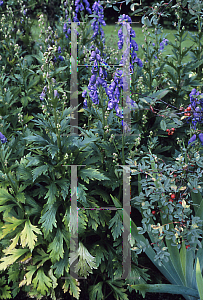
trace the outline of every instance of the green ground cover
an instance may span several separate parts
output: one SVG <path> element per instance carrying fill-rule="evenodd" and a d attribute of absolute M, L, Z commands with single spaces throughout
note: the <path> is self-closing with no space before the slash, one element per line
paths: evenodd
<path fill-rule="evenodd" d="M 121 27 L 116 28 L 116 26 L 112 24 L 113 25 L 110 25 L 102 26 L 103 29 L 105 34 L 107 45 L 110 47 L 112 47 L 117 50 L 118 35 L 118 31 Z M 143 60 L 143 51 L 141 50 L 141 46 L 144 42 L 144 35 L 142 32 L 142 28 L 137 26 L 133 24 L 132 27 L 135 32 L 136 36 L 134 39 L 138 44 L 139 45 L 139 49 L 137 53 L 139 58 Z M 175 42 L 175 38 L 174 34 L 178 31 L 175 30 L 163 29 L 163 34 L 168 34 L 166 38 L 172 42 L 173 43 Z M 183 47 L 189 47 L 193 45 L 195 43 L 190 39 L 189 35 L 188 35 L 186 40 L 182 43 Z M 173 54 L 172 53 L 172 46 L 168 45 L 166 45 L 163 51 L 164 56 Z M 184 63 L 190 60 L 190 55 L 189 55 L 185 57 L 183 61 Z M 151 33 L 152 29 L 150 27 L 148 31 Z M 154 42 L 153 39 L 152 42 Z"/>

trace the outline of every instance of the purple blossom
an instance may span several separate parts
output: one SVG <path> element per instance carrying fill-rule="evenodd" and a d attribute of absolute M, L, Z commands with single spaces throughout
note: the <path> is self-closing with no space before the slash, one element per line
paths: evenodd
<path fill-rule="evenodd" d="M 83 108 L 87 108 L 87 99 L 84 99 L 83 104 Z"/>
<path fill-rule="evenodd" d="M 75 15 L 73 19 L 74 22 L 79 22 L 78 18 L 77 17 L 77 13 L 80 11 L 84 10 L 84 6 L 81 2 L 83 1 L 81 0 L 75 0 L 75 7 L 76 5 L 75 11 Z M 86 9 L 89 14 L 92 14 L 92 12 L 90 8 L 89 9 L 90 5 L 88 1 L 89 0 L 83 0 L 84 4 L 85 2 L 85 7 Z"/>
<path fill-rule="evenodd" d="M 43 89 L 43 90 L 40 96 L 40 100 L 43 101 L 46 95 L 47 87 L 46 89 L 46 85 Z"/>
<path fill-rule="evenodd" d="M 40 100 L 43 101 L 46 95 L 43 91 L 40 96 Z"/>
<path fill-rule="evenodd" d="M 0 2 L 0 6 L 2 6 L 4 2 L 1 0 Z"/>
<path fill-rule="evenodd" d="M 7 142 L 7 138 L 0 132 L 0 139 L 2 143 L 2 144 Z"/>
<path fill-rule="evenodd" d="M 63 27 L 63 32 L 65 33 L 67 30 L 67 24 L 65 23 Z"/>
<path fill-rule="evenodd" d="M 61 52 L 61 47 L 59 45 L 58 50 L 59 55 Z"/>
<path fill-rule="evenodd" d="M 132 37 L 135 37 L 135 33 L 133 29 L 129 26 L 128 29 L 129 34 L 130 32 L 130 38 L 131 48 L 133 49 L 131 55 L 131 59 L 130 70 L 133 72 L 134 67 L 133 66 L 134 63 L 138 63 L 136 64 L 141 67 L 143 66 L 142 61 L 138 58 L 136 53 L 134 52 L 137 51 L 138 51 L 138 47 L 137 43 L 133 40 L 132 41 Z M 120 51 L 123 47 L 123 38 L 124 40 L 123 33 L 123 28 L 121 27 L 118 32 L 119 41 L 118 42 L 118 48 Z M 131 18 L 127 15 L 123 14 L 123 15 L 119 17 L 119 22 L 121 22 L 125 21 L 129 23 L 133 23 L 132 22 Z M 124 55 L 122 55 L 122 59 L 120 62 L 120 64 L 124 64 L 123 58 L 124 60 Z M 123 26 L 123 23 L 121 23 L 119 24 Z"/>
<path fill-rule="evenodd" d="M 57 96 L 59 99 L 59 95 L 57 91 L 58 90 L 54 90 L 54 95 L 55 99 Z"/>
<path fill-rule="evenodd" d="M 164 38 L 162 42 L 160 44 L 160 51 L 163 50 L 165 45 L 168 45 L 168 40 Z"/>
<path fill-rule="evenodd" d="M 82 98 L 83 96 L 85 98 L 87 95 L 87 91 L 85 89 L 82 94 Z"/>
<path fill-rule="evenodd" d="M 199 136 L 200 141 L 202 146 L 203 146 L 203 133 L 200 133 Z"/>
<path fill-rule="evenodd" d="M 59 57 L 58 57 L 60 61 L 63 61 L 64 59 L 60 54 Z"/>
<path fill-rule="evenodd" d="M 193 145 L 194 145 L 194 143 L 196 139 L 196 134 L 194 134 L 190 139 L 188 142 L 188 146 L 189 144 Z M 193 144 L 191 144 L 191 143 L 192 143 Z"/>
<path fill-rule="evenodd" d="M 189 96 L 190 96 L 190 103 L 192 103 L 188 106 L 191 107 L 191 111 L 190 112 L 192 113 L 192 117 L 189 117 L 187 121 L 192 120 L 193 129 L 197 129 L 196 128 L 197 123 L 202 124 L 203 124 L 203 99 L 197 100 L 199 99 L 195 96 L 199 96 L 200 94 L 201 93 L 194 88 L 191 92 Z M 200 95 L 203 96 L 203 94 Z"/>
<path fill-rule="evenodd" d="M 100 1 L 97 2 L 95 1 L 92 7 L 93 11 L 93 14 L 98 16 L 99 17 L 94 17 L 93 22 L 91 25 L 92 28 L 94 32 L 92 37 L 93 41 L 96 37 L 97 36 L 101 36 L 101 38 L 104 45 L 105 43 L 104 32 L 101 26 L 101 25 L 106 26 L 106 24 L 104 20 L 103 8 L 100 4 Z"/>

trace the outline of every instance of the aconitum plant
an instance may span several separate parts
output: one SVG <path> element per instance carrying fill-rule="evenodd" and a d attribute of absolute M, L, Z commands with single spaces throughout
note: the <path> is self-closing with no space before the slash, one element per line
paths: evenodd
<path fill-rule="evenodd" d="M 82 0 L 76 0 L 75 3 L 76 8 L 75 11 L 76 12 L 74 18 L 73 16 L 73 21 L 75 22 L 79 22 L 78 17 L 77 19 L 77 14 L 79 11 L 83 11 L 84 10 L 84 6 L 82 2 L 80 1 Z M 92 11 L 91 11 L 89 2 L 87 0 L 83 0 L 84 4 L 85 2 L 85 7 L 89 14 L 92 14 Z"/>
<path fill-rule="evenodd" d="M 188 120 L 187 124 L 190 121 L 192 121 L 192 126 L 191 126 L 193 130 L 197 131 L 196 125 L 199 124 L 203 124 L 203 98 L 200 98 L 200 96 L 203 97 L 203 92 L 202 94 L 194 88 L 191 92 L 189 96 L 190 96 L 190 103 L 188 107 L 185 111 L 185 115 L 188 115 Z M 193 135 L 188 142 L 188 146 L 190 143 L 193 147 L 194 146 L 197 136 L 198 135 L 194 134 Z M 201 143 L 202 146 L 203 144 L 203 133 L 199 133 L 199 139 Z"/>
<path fill-rule="evenodd" d="M 164 46 L 167 46 L 168 44 L 168 39 L 164 38 L 162 42 L 160 42 L 160 46 L 159 51 L 160 52 L 164 50 Z M 157 59 L 157 57 L 158 56 L 154 55 L 155 59 Z M 155 46 L 155 43 L 152 43 L 153 46 Z"/>
<path fill-rule="evenodd" d="M 99 1 L 94 3 L 92 9 L 93 9 L 93 13 L 94 15 L 98 15 L 98 18 L 94 17 L 94 20 L 92 24 L 91 23 L 92 30 L 93 28 L 94 33 L 92 37 L 93 41 L 96 37 L 96 36 L 101 35 L 103 45 L 104 44 L 105 44 L 104 32 L 101 26 L 101 25 L 106 26 L 106 24 L 104 20 L 103 7 L 101 6 Z"/>
<path fill-rule="evenodd" d="M 139 67 L 143 67 L 143 64 L 141 60 L 137 57 L 137 53 L 134 51 L 138 51 L 138 47 L 137 43 L 133 40 L 132 41 L 132 37 L 136 37 L 135 32 L 130 26 L 130 39 L 131 45 L 133 49 L 132 54 L 131 52 L 132 65 L 131 63 L 130 66 L 132 69 L 133 72 L 134 70 L 132 64 L 136 63 Z M 120 51 L 123 47 L 123 28 L 121 27 L 118 32 L 119 41 L 118 42 L 118 48 Z M 133 23 L 132 22 L 131 18 L 127 15 L 123 14 L 124 15 L 120 16 L 118 21 L 122 23 L 119 25 L 123 25 L 122 21 L 123 22 L 124 21 L 131 23 Z M 123 60 L 122 60 L 121 60 L 120 64 L 123 64 Z M 122 59 L 123 59 L 123 55 L 122 54 Z"/>

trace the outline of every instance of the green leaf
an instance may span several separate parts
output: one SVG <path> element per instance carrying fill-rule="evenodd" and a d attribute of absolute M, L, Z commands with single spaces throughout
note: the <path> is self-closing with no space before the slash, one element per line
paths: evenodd
<path fill-rule="evenodd" d="M 17 201 L 21 203 L 25 204 L 25 197 L 24 193 L 18 193 L 16 196 Z"/>
<path fill-rule="evenodd" d="M 67 66 L 63 66 L 65 67 L 60 67 L 55 70 L 54 75 L 55 75 L 61 72 L 62 71 L 63 71 L 69 67 Z"/>
<path fill-rule="evenodd" d="M 163 131 L 167 131 L 166 130 L 167 126 L 166 128 L 166 123 L 163 119 L 162 121 L 161 119 L 160 126 Z"/>
<path fill-rule="evenodd" d="M 33 170 L 32 171 L 33 179 L 33 183 L 41 174 L 45 174 L 43 175 L 47 174 L 48 169 L 48 165 L 44 165 L 37 167 Z"/>
<path fill-rule="evenodd" d="M 196 269 L 196 280 L 199 294 L 200 300 L 203 300 L 203 278 L 201 272 L 199 260 L 198 256 L 197 258 Z"/>
<path fill-rule="evenodd" d="M 31 99 L 29 96 L 25 96 L 20 99 L 20 100 L 24 108 L 25 107 L 26 107 Z"/>
<path fill-rule="evenodd" d="M 56 229 L 57 228 L 56 219 L 56 214 L 58 207 L 59 203 L 53 203 L 55 204 L 51 205 L 46 204 L 42 212 L 42 215 L 40 219 L 39 223 L 42 223 L 42 226 L 45 237 L 45 239 L 51 230 L 52 233 L 53 225 Z"/>
<path fill-rule="evenodd" d="M 96 245 L 94 245 L 95 253 L 94 251 L 96 258 L 96 263 L 97 267 L 100 265 L 102 260 L 105 261 L 105 256 L 107 260 L 108 258 L 108 253 L 106 249 L 105 249 L 103 245 L 99 244 Z"/>
<path fill-rule="evenodd" d="M 57 278 L 59 278 L 59 277 L 64 275 L 64 270 L 65 268 L 66 272 L 69 272 L 69 262 L 68 251 L 65 251 L 65 255 L 64 255 L 63 259 L 61 259 L 55 263 L 52 267 L 54 269 L 55 269 L 54 273 Z"/>
<path fill-rule="evenodd" d="M 114 4 L 113 7 L 114 10 L 119 12 L 120 11 Z"/>
<path fill-rule="evenodd" d="M 151 96 L 154 98 L 160 99 L 164 97 L 165 95 L 169 93 L 169 90 L 163 89 L 165 90 L 161 90 L 157 92 L 150 95 Z"/>
<path fill-rule="evenodd" d="M 122 233 L 123 225 L 123 224 L 121 220 L 120 216 L 118 212 L 117 211 L 115 215 L 110 221 L 109 227 L 110 229 L 112 226 L 112 230 L 111 228 L 112 235 L 115 241 Z"/>
<path fill-rule="evenodd" d="M 198 190 L 198 193 L 194 193 L 191 189 L 191 195 L 193 202 L 195 205 L 193 206 L 195 211 L 195 215 L 196 217 L 200 217 L 201 220 L 203 220 L 203 200 L 200 192 Z"/>
<path fill-rule="evenodd" d="M 24 115 L 23 119 L 23 123 L 26 124 L 27 123 L 34 118 L 33 116 L 29 116 L 27 113 L 26 115 Z"/>
<path fill-rule="evenodd" d="M 40 268 L 37 273 L 36 277 L 34 278 L 32 282 L 34 287 L 43 295 L 46 295 L 46 292 L 48 292 L 48 288 L 52 287 L 52 283 L 51 279 L 47 276 L 45 274 L 43 268 Z"/>
<path fill-rule="evenodd" d="M 102 289 L 103 283 L 102 281 L 100 282 L 95 285 L 89 287 L 88 289 L 90 300 L 102 300 L 104 298 L 104 294 L 103 296 Z"/>
<path fill-rule="evenodd" d="M 94 179 L 101 180 L 110 180 L 109 178 L 104 175 L 96 169 L 90 168 L 86 169 L 82 169 L 79 171 L 79 175 L 77 176 L 80 176 L 88 185 L 89 183 L 89 179 L 94 180 Z"/>
<path fill-rule="evenodd" d="M 39 135 L 35 134 L 37 135 L 32 136 L 28 136 L 24 138 L 22 138 L 31 142 L 35 142 L 43 144 L 47 144 L 48 142 L 48 141 L 44 139 L 44 138 Z"/>
<path fill-rule="evenodd" d="M 47 199 L 48 198 L 47 204 L 51 204 L 50 205 L 54 204 L 54 203 L 56 200 L 57 187 L 55 183 L 53 181 L 48 187 L 48 191 L 45 197 L 43 198 Z"/>
<path fill-rule="evenodd" d="M 59 184 L 59 186 L 61 189 L 61 194 L 65 202 L 67 195 L 68 197 L 69 191 L 70 183 L 68 179 L 62 178 L 64 179 L 57 180 L 55 181 L 58 186 Z"/>
<path fill-rule="evenodd" d="M 27 252 L 29 252 L 29 249 L 12 249 L 9 256 L 2 257 L 1 260 L 2 261 L 3 261 L 0 265 L 0 271 L 2 270 L 6 270 L 6 268 L 10 265 L 11 265 L 15 262 L 22 256 Z"/>
<path fill-rule="evenodd" d="M 2 228 L 3 230 L 3 232 L 0 237 L 0 240 L 4 238 L 8 233 L 13 232 L 16 228 L 17 227 L 23 223 L 25 222 L 25 220 L 17 219 L 13 216 L 5 218 L 6 223 L 4 225 Z"/>
<path fill-rule="evenodd" d="M 35 76 L 33 80 L 33 75 L 32 78 L 31 78 L 27 89 L 29 90 L 30 89 L 34 86 L 37 85 L 40 80 L 41 76 Z"/>
<path fill-rule="evenodd" d="M 53 160 L 55 156 L 59 150 L 58 146 L 56 145 L 49 145 L 47 146 L 46 147 L 46 148 L 49 154 L 50 154 L 52 158 Z"/>
<path fill-rule="evenodd" d="M 95 261 L 95 257 L 92 256 L 86 248 L 80 241 L 79 243 L 79 247 L 77 251 L 73 253 L 70 253 L 70 266 L 72 265 L 75 260 L 79 257 L 78 263 L 77 263 L 75 268 L 76 274 L 79 270 L 80 275 L 86 277 L 90 274 L 88 273 L 93 273 L 92 270 L 93 269 L 97 269 L 96 263 Z"/>
<path fill-rule="evenodd" d="M 34 274 L 37 270 L 37 266 L 29 265 L 28 267 L 27 265 L 27 270 L 28 270 L 30 271 L 25 274 L 26 279 L 22 280 L 19 284 L 19 288 L 20 287 L 26 284 L 27 282 L 27 285 L 30 285 L 32 281 L 32 278 Z"/>
<path fill-rule="evenodd" d="M 58 262 L 61 257 L 62 259 L 64 254 L 63 243 L 63 235 L 60 229 L 58 228 L 57 227 L 57 232 L 55 237 L 54 238 L 53 242 L 52 242 L 49 244 L 47 252 L 51 252 L 50 255 L 53 264 L 57 259 Z"/>
<path fill-rule="evenodd" d="M 178 294 L 184 294 L 188 296 L 193 296 L 199 298 L 199 296 L 197 290 L 183 286 L 179 285 L 167 284 L 140 284 L 136 285 L 131 285 L 131 288 L 135 289 L 137 292 L 138 290 L 147 293 L 145 292 L 157 293 L 161 293 Z"/>
<path fill-rule="evenodd" d="M 37 236 L 33 233 L 36 232 L 38 234 L 42 234 L 40 230 L 35 226 L 31 224 L 30 220 L 28 220 L 25 222 L 25 226 L 22 232 L 21 233 L 21 242 L 23 249 L 27 244 L 32 253 L 35 243 L 37 240 Z"/>
<path fill-rule="evenodd" d="M 119 281 L 112 281 L 108 280 L 106 281 L 113 291 L 113 293 L 116 299 L 123 300 L 128 300 L 128 297 L 126 293 L 125 293 L 126 291 L 127 290 L 121 287 L 125 284 L 123 282 Z"/>
<path fill-rule="evenodd" d="M 72 294 L 74 298 L 79 299 L 80 297 L 80 291 L 81 291 L 79 287 L 79 283 L 78 280 L 72 277 L 68 274 L 67 278 L 68 277 L 70 278 L 66 279 L 65 278 L 65 282 L 62 288 L 63 288 L 65 294 L 69 289 L 69 293 L 71 296 Z"/>
<path fill-rule="evenodd" d="M 16 203 L 15 198 L 11 195 L 10 195 L 6 189 L 0 188 L 0 205 L 2 205 L 9 201 L 14 201 L 12 202 Z"/>
<path fill-rule="evenodd" d="M 4 275 L 1 279 L 0 277 L 0 299 L 10 299 L 12 298 L 10 288 L 7 284 L 6 286 L 6 283 L 7 282 Z"/>

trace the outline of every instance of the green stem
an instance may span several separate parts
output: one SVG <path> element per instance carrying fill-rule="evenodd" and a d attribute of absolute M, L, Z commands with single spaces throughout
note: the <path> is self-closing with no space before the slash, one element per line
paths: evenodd
<path fill-rule="evenodd" d="M 112 291 L 103 299 L 105 300 L 113 291 Z"/>
<path fill-rule="evenodd" d="M 122 136 L 122 164 L 125 165 L 125 161 L 124 148 L 124 133 Z"/>

